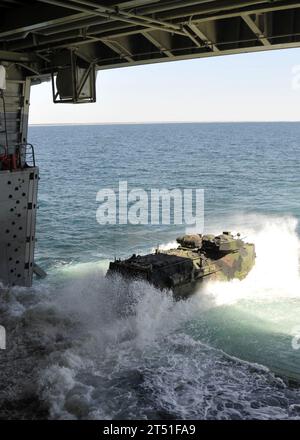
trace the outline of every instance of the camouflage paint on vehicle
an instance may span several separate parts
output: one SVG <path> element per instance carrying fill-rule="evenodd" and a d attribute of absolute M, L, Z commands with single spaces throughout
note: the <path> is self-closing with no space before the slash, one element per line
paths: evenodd
<path fill-rule="evenodd" d="M 254 244 L 244 242 L 239 235 L 235 237 L 229 231 L 217 236 L 194 234 L 177 238 L 180 247 L 162 252 L 158 250 L 153 254 L 142 256 L 134 255 L 126 260 L 117 260 L 110 263 L 108 275 L 116 272 L 130 278 L 142 278 L 161 289 L 171 289 L 174 293 L 175 297 L 180 298 L 187 296 L 194 292 L 201 282 L 206 279 L 226 281 L 236 278 L 241 280 L 245 278 L 254 265 L 255 261 L 255 249 Z"/>

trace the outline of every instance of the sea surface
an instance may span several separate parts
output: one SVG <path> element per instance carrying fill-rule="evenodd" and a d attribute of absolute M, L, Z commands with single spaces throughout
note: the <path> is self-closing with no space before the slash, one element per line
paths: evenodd
<path fill-rule="evenodd" d="M 171 124 L 75 126 L 32 126 L 29 131 L 29 140 L 34 144 L 40 175 L 36 257 L 38 264 L 49 273 L 45 280 L 37 280 L 31 289 L 1 287 L 0 322 L 7 329 L 7 350 L 0 352 L 0 418 L 103 419 L 300 419 L 300 310 L 299 242 L 300 196 L 300 123 L 242 123 L 238 124 Z M 159 291 L 144 282 L 133 282 L 128 289 L 120 278 L 105 279 L 105 271 L 111 258 L 150 251 L 158 245 L 172 247 L 177 236 L 185 232 L 185 225 L 98 225 L 96 193 L 103 188 L 118 188 L 119 181 L 128 181 L 128 188 L 203 188 L 205 192 L 205 232 L 220 233 L 224 230 L 239 232 L 248 241 L 255 243 L 257 256 L 255 267 L 244 281 L 211 282 L 187 301 L 174 302 L 170 293 Z"/>

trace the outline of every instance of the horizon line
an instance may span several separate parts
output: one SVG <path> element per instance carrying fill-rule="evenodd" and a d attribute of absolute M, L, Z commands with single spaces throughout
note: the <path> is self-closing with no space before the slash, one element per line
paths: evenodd
<path fill-rule="evenodd" d="M 242 124 L 253 123 L 257 124 L 262 123 L 300 123 L 300 120 L 266 120 L 262 121 L 250 120 L 246 121 L 152 121 L 130 122 L 79 122 L 61 123 L 57 122 L 41 123 L 29 123 L 29 126 L 75 126 L 77 125 L 82 126 L 86 126 L 90 125 L 94 126 L 103 125 L 152 125 L 175 124 Z"/>

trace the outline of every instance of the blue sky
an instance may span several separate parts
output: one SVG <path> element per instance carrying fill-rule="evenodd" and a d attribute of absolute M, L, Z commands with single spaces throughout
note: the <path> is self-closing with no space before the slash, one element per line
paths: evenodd
<path fill-rule="evenodd" d="M 97 83 L 97 103 L 81 105 L 53 105 L 50 82 L 32 87 L 30 117 L 30 124 L 61 123 L 99 123 L 134 122 L 180 122 L 197 121 L 201 122 L 224 121 L 300 121 L 300 49 L 291 49 L 287 50 L 263 52 L 165 63 L 108 70 L 98 72 Z"/>

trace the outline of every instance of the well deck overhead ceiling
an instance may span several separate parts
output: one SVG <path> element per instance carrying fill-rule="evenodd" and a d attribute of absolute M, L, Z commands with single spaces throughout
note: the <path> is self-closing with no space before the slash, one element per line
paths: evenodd
<path fill-rule="evenodd" d="M 95 63 L 98 69 L 211 56 L 300 46 L 300 2 L 291 0 L 253 1 L 212 0 L 192 1 L 163 0 L 159 1 L 147 0 L 135 1 L 43 0 L 1 0 L 0 5 L 0 59 L 5 60 L 18 61 L 28 65 L 39 74 L 48 74 L 55 70 L 57 56 L 64 48 L 70 48 L 90 62 Z"/>

